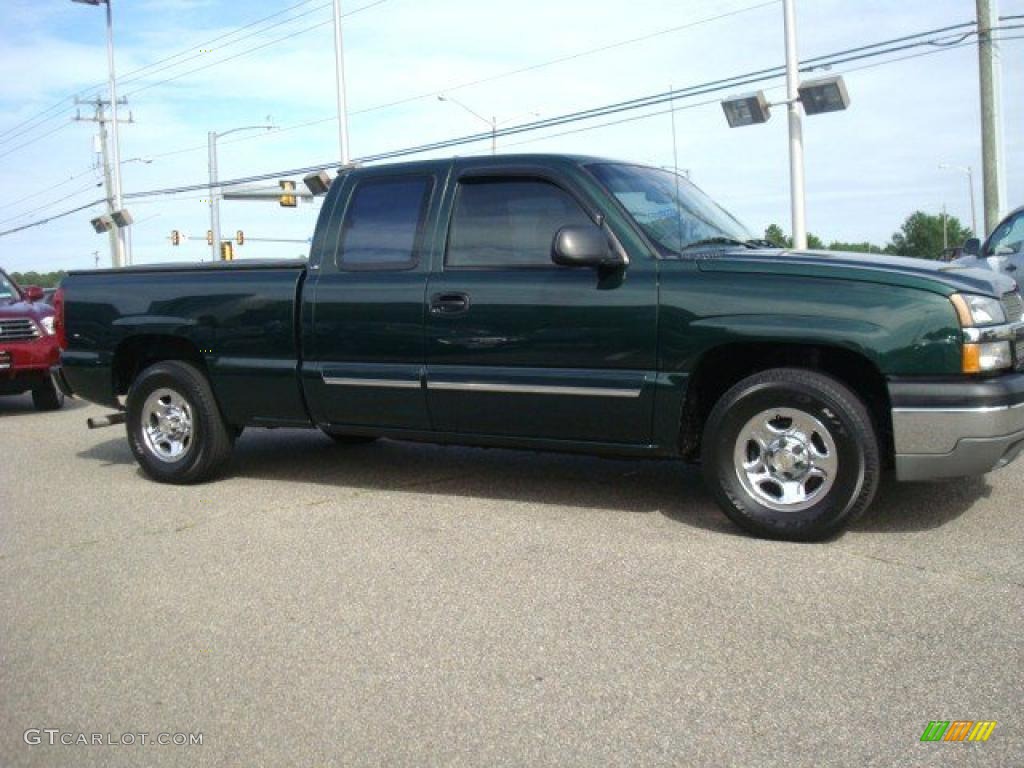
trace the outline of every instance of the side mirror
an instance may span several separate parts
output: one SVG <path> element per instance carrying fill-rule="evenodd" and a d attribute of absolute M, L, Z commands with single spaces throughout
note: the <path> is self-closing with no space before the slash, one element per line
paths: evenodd
<path fill-rule="evenodd" d="M 598 227 L 594 225 L 577 226 L 573 225 L 560 228 L 553 239 L 551 257 L 553 262 L 561 266 L 574 267 L 618 267 L 624 264 L 623 259 L 612 251 L 606 234 Z"/>
<path fill-rule="evenodd" d="M 963 245 L 962 250 L 965 255 L 978 256 L 981 249 L 981 242 L 979 238 L 973 237 L 966 240 Z"/>
<path fill-rule="evenodd" d="M 42 300 L 46 295 L 41 287 L 34 285 L 24 287 L 23 291 L 25 296 L 28 301 L 34 302 Z"/>

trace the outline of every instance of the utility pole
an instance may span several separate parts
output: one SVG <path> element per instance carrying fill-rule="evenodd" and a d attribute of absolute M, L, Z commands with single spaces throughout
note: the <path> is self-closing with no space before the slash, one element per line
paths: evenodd
<path fill-rule="evenodd" d="M 75 103 L 81 105 L 88 104 L 94 108 L 94 115 L 90 118 L 83 118 L 80 114 L 76 114 L 75 121 L 82 122 L 96 122 L 99 127 L 99 138 L 103 168 L 107 214 L 119 209 L 116 192 L 117 188 L 116 181 L 120 174 L 119 170 L 114 170 L 110 158 L 107 124 L 114 122 L 114 117 L 106 117 L 106 107 L 111 103 L 98 97 L 93 100 L 81 100 L 77 97 Z M 123 233 L 115 224 L 109 231 L 112 267 L 117 268 L 128 264 Z M 130 112 L 129 119 L 120 121 L 130 123 L 135 122 Z M 122 99 L 121 103 L 126 105 L 126 100 Z"/>
<path fill-rule="evenodd" d="M 801 109 L 799 89 L 799 66 L 796 37 L 796 25 L 795 0 L 784 0 L 784 15 L 787 88 L 787 103 L 789 134 L 791 203 L 793 247 L 798 250 L 807 248 L 805 191 L 805 180 Z"/>
<path fill-rule="evenodd" d="M 348 122 L 344 68 L 341 0 L 333 0 L 334 41 L 335 47 L 336 96 L 337 104 L 340 159 L 342 165 L 347 165 L 349 161 L 349 147 Z"/>
<path fill-rule="evenodd" d="M 981 127 L 982 141 L 984 232 L 977 233 L 982 239 L 993 231 L 1000 221 L 1006 194 L 1006 183 L 1003 159 L 1001 100 L 1001 67 L 998 47 L 993 38 L 992 29 L 998 17 L 997 0 L 977 0 Z"/>

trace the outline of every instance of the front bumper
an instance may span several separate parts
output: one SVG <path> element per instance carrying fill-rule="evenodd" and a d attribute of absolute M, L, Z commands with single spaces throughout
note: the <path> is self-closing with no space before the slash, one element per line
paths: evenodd
<path fill-rule="evenodd" d="M 899 480 L 911 481 L 979 475 L 1007 465 L 1024 452 L 1024 374 L 1009 374 L 988 379 L 923 380 L 919 379 L 890 380 L 888 385 L 892 407 L 896 473 Z"/>
<path fill-rule="evenodd" d="M 45 382 L 51 366 L 59 361 L 59 349 L 53 337 L 43 337 L 38 339 L 23 341 L 9 341 L 0 343 L 0 394 L 15 394 L 26 390 Z"/>

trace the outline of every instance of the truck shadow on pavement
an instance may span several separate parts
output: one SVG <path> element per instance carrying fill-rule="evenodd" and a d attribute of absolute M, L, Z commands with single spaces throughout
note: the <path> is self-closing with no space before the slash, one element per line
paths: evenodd
<path fill-rule="evenodd" d="M 329 488 L 448 495 L 476 499 L 638 513 L 659 513 L 676 522 L 714 532 L 745 536 L 719 510 L 702 483 L 699 468 L 668 460 L 621 460 L 579 455 L 435 445 L 387 440 L 352 446 L 337 445 L 318 433 L 300 430 L 248 430 L 238 441 L 231 461 L 216 483 L 246 478 L 324 486 Z M 991 489 L 982 478 L 956 483 L 902 485 L 886 480 L 871 510 L 851 528 L 855 531 L 917 531 L 939 527 L 967 512 L 975 502 L 990 495 Z M 106 466 L 136 463 L 120 430 L 116 438 L 95 444 L 77 455 Z M 146 477 L 138 470 L 141 483 Z"/>

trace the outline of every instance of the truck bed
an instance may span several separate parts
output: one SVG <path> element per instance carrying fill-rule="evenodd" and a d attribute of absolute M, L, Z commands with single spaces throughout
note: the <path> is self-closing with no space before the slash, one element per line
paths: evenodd
<path fill-rule="evenodd" d="M 73 270 L 64 281 L 66 326 L 73 331 L 62 359 L 64 374 L 75 393 L 87 399 L 117 407 L 119 396 L 125 394 L 143 350 L 142 364 L 173 351 L 207 371 L 226 419 L 235 424 L 309 425 L 298 382 L 299 345 L 298 298 L 308 265 L 304 258 L 187 264 L 140 265 L 116 270 Z"/>

